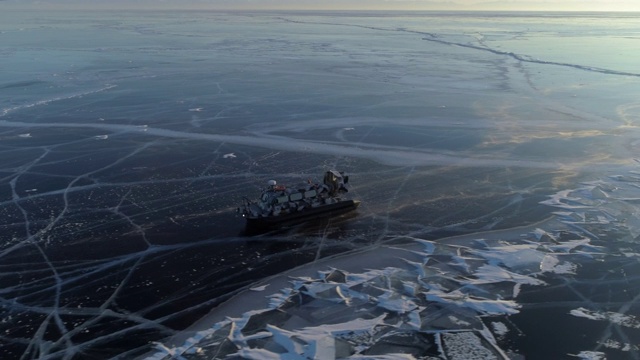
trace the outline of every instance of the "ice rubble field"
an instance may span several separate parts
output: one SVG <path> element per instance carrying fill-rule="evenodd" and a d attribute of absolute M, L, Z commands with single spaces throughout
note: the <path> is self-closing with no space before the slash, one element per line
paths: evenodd
<path fill-rule="evenodd" d="M 638 350 L 637 338 L 640 327 L 640 294 L 630 294 L 627 303 L 600 302 L 571 284 L 590 264 L 602 262 L 620 263 L 621 280 L 630 284 L 639 282 L 638 274 L 625 274 L 625 267 L 639 268 L 640 250 L 635 241 L 640 233 L 639 204 L 640 172 L 583 184 L 580 188 L 559 192 L 543 203 L 557 209 L 552 218 L 530 227 L 431 241 L 415 238 L 414 245 L 407 247 L 382 247 L 324 261 L 256 284 L 213 312 L 190 333 L 168 343 L 156 345 L 157 351 L 147 359 L 183 358 L 188 359 L 238 357 L 250 359 L 347 358 L 352 359 L 419 358 L 474 359 L 506 359 L 527 355 L 510 348 L 508 340 L 520 331 L 510 316 L 528 310 L 519 300 L 524 291 L 532 292 L 555 283 L 569 288 L 583 303 L 573 307 L 567 315 L 584 321 L 601 323 L 605 330 L 593 340 L 592 346 L 566 356 L 583 359 L 605 359 L 608 351 L 618 355 Z M 594 288 L 608 281 L 608 274 L 597 274 L 592 280 Z"/>

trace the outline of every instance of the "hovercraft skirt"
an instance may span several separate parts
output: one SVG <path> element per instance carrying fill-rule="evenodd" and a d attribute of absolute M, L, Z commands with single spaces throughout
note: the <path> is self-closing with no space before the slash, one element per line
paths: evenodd
<path fill-rule="evenodd" d="M 310 220 L 314 218 L 319 218 L 330 217 L 345 213 L 356 209 L 359 205 L 361 201 L 353 200 L 343 200 L 336 203 L 328 205 L 324 205 L 313 208 L 307 208 L 297 212 L 293 213 L 275 216 L 251 217 L 246 217 L 246 225 L 247 229 L 263 229 L 276 228 L 296 224 Z"/>

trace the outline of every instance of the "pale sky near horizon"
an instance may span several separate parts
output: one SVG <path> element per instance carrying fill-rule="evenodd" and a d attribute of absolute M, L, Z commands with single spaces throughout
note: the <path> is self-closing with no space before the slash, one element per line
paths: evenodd
<path fill-rule="evenodd" d="M 640 0 L 113 0 L 109 1 L 95 0 L 0 0 L 0 8 L 44 8 L 48 9 L 57 8 L 108 8 L 112 9 L 125 8 L 177 8 L 192 9 L 196 8 L 223 9 L 281 9 L 366 10 L 507 10 L 576 11 L 640 11 Z"/>

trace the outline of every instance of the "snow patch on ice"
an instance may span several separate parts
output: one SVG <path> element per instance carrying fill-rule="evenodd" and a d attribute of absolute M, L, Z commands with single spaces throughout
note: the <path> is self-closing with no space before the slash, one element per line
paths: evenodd
<path fill-rule="evenodd" d="M 622 343 L 618 341 L 611 339 L 607 339 L 606 341 L 602 343 L 605 347 L 622 351 L 627 352 L 632 351 L 636 351 L 634 352 L 640 351 L 640 345 L 627 343 Z"/>
<path fill-rule="evenodd" d="M 575 274 L 577 270 L 577 265 L 573 263 L 567 262 L 562 262 L 555 256 L 546 255 L 543 259 L 540 265 L 540 270 L 544 273 L 546 272 L 560 274 Z"/>
<path fill-rule="evenodd" d="M 592 351 L 582 351 L 578 354 L 572 356 L 576 357 L 583 360 L 606 360 L 606 354 L 602 352 Z"/>
<path fill-rule="evenodd" d="M 492 322 L 491 325 L 493 329 L 493 333 L 498 336 L 504 337 L 508 332 L 509 331 L 507 327 L 504 323 L 500 322 Z"/>
<path fill-rule="evenodd" d="M 614 324 L 625 327 L 640 329 L 640 322 L 635 316 L 614 312 L 592 311 L 582 307 L 571 310 L 570 314 L 574 316 L 579 317 L 585 318 L 591 320 L 604 321 L 608 321 Z"/>

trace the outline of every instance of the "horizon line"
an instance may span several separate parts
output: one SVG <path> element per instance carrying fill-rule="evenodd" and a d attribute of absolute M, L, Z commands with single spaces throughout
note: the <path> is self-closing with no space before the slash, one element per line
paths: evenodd
<path fill-rule="evenodd" d="M 548 13 L 640 13 L 640 9 L 581 9 L 577 10 L 571 9 L 560 9 L 514 8 L 421 8 L 417 9 L 413 8 L 377 8 L 373 9 L 355 8 L 304 8 L 272 7 L 242 8 L 235 7 L 203 6 L 160 6 L 155 8 L 146 6 L 126 6 L 115 8 L 107 5 L 91 6 L 47 6 L 48 4 L 39 8 L 35 8 L 31 6 L 12 6 L 4 10 L 45 10 L 50 11 L 54 10 L 67 11 L 102 10 L 116 11 L 123 10 L 137 10 L 154 11 L 173 10 L 194 11 L 198 10 L 217 11 L 258 12 L 278 11 L 301 12 L 314 12 L 318 11 L 331 12 L 335 11 L 348 12 L 475 12 L 484 13 L 489 12 L 504 13 L 525 12 Z"/>

